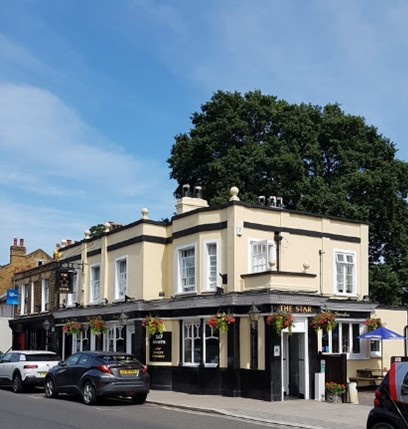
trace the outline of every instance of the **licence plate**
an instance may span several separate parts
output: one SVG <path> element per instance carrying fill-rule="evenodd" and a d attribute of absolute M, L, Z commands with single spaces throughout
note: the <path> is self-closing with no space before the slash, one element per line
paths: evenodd
<path fill-rule="evenodd" d="M 131 375 L 134 376 L 138 376 L 139 372 L 139 370 L 135 369 L 123 369 L 119 371 L 119 372 L 121 376 L 127 376 Z"/>
<path fill-rule="evenodd" d="M 45 378 L 45 377 L 47 373 L 48 372 L 41 372 L 39 373 L 40 377 Z"/>

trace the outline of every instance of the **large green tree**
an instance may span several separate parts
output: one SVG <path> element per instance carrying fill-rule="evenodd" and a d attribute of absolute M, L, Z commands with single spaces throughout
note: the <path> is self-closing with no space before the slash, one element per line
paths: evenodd
<path fill-rule="evenodd" d="M 179 183 L 174 195 L 180 198 L 183 184 L 203 186 L 203 196 L 212 204 L 224 203 L 229 197 L 230 186 L 239 186 L 241 201 L 256 202 L 259 195 L 277 195 L 283 197 L 285 207 L 317 214 L 337 216 L 366 222 L 370 224 L 369 253 L 371 298 L 385 304 L 397 304 L 401 302 L 402 288 L 408 285 L 408 211 L 407 204 L 408 182 L 408 164 L 396 158 L 396 147 L 390 140 L 380 134 L 374 126 L 368 125 L 362 117 L 345 114 L 337 104 L 330 104 L 323 107 L 306 104 L 292 104 L 257 91 L 244 94 L 219 91 L 191 117 L 193 126 L 189 132 L 177 135 L 168 161 L 171 171 L 171 177 Z"/>

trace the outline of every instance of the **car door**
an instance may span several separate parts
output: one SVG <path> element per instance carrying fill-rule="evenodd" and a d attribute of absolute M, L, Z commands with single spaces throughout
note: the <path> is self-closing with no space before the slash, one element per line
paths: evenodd
<path fill-rule="evenodd" d="M 90 367 L 93 357 L 86 353 L 79 353 L 79 357 L 76 363 L 71 367 L 71 371 L 70 375 L 72 384 L 72 389 L 78 391 L 76 392 L 81 392 L 82 379 L 83 375 L 87 372 Z"/>
<path fill-rule="evenodd" d="M 1 357 L 0 362 L 0 382 L 2 385 L 6 384 L 10 384 L 11 382 L 9 374 L 10 370 L 11 360 L 12 353 L 7 353 Z"/>
<path fill-rule="evenodd" d="M 73 370 L 78 361 L 80 357 L 80 353 L 75 353 L 67 358 L 66 360 L 61 362 L 55 367 L 55 371 L 54 373 L 55 377 L 55 381 L 59 392 L 72 393 L 75 389 L 74 390 L 73 374 Z"/>

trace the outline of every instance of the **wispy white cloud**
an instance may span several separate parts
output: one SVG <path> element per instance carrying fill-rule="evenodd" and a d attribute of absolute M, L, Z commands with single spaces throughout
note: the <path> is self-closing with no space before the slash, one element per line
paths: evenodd
<path fill-rule="evenodd" d="M 126 154 L 122 148 L 109 140 L 83 122 L 76 113 L 50 92 L 29 86 L 2 84 L 0 88 L 0 150 L 2 157 L 0 163 L 4 168 L 12 166 L 18 171 L 24 171 L 20 184 L 26 183 L 24 177 L 30 176 L 31 180 L 34 175 L 38 185 L 59 182 L 61 190 L 70 184 L 62 180 L 80 181 L 83 186 L 98 186 L 101 193 L 112 192 L 134 196 L 143 194 L 148 186 L 153 186 L 159 179 L 154 171 L 158 168 L 157 161 L 146 159 L 138 159 L 133 155 Z M 15 160 L 10 164 L 10 159 Z"/>
<path fill-rule="evenodd" d="M 13 236 L 17 234 L 36 242 L 44 242 L 44 236 L 59 240 L 62 233 L 80 240 L 84 230 L 95 224 L 111 220 L 121 223 L 127 223 L 140 218 L 140 208 L 145 207 L 149 208 L 154 219 L 169 216 L 173 206 L 171 183 L 168 178 L 167 166 L 154 159 L 137 158 L 137 150 L 130 155 L 119 145 L 109 140 L 82 121 L 78 114 L 49 91 L 26 85 L 4 84 L 0 85 L 0 175 L 2 202 L 0 216 L 4 221 L 2 227 Z M 41 203 L 36 199 L 41 197 Z"/>

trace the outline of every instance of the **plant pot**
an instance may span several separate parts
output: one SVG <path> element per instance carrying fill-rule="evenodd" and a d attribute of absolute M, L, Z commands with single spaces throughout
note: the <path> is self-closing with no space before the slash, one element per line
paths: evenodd
<path fill-rule="evenodd" d="M 338 394 L 331 393 L 327 393 L 326 396 L 326 401 L 332 403 L 342 403 L 342 396 Z"/>

